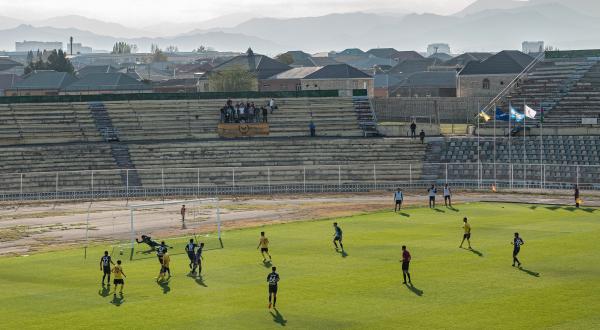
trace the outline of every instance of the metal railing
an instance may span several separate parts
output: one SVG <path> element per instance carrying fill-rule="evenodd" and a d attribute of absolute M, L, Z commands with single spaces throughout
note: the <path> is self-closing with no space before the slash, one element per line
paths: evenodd
<path fill-rule="evenodd" d="M 525 76 L 541 61 L 545 58 L 545 53 L 541 52 L 538 56 L 533 59 L 512 81 L 508 84 L 506 86 L 500 93 L 491 100 L 489 102 L 481 111 L 486 112 L 490 111 L 495 111 L 495 105 L 504 97 L 509 93 L 510 93 L 514 86 Z M 495 113 L 492 114 L 495 115 Z"/>
<path fill-rule="evenodd" d="M 420 163 L 329 165 L 254 167 L 218 168 L 176 168 L 97 170 L 58 172 L 43 172 L 0 174 L 0 201 L 31 200 L 70 200 L 117 199 L 153 197 L 240 195 L 296 193 L 363 192 L 394 189 L 399 186 L 408 189 L 421 189 L 433 184 L 448 183 L 456 188 L 488 191 L 493 183 L 499 189 L 532 189 L 541 190 L 572 189 L 575 184 L 583 190 L 600 191 L 600 166 L 520 163 L 474 163 Z M 142 183 L 135 184 L 130 179 L 133 170 Z"/>

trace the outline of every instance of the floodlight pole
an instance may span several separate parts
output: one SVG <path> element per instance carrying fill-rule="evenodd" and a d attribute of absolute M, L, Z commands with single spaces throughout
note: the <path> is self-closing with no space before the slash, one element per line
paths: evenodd
<path fill-rule="evenodd" d="M 377 177 L 376 168 L 376 164 L 373 164 L 373 172 L 374 186 L 374 190 L 377 190 Z"/>

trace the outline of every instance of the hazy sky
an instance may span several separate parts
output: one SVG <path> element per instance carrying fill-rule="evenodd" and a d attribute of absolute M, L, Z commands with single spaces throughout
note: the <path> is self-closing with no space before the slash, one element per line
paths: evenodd
<path fill-rule="evenodd" d="M 258 16 L 287 17 L 309 16 L 340 12 L 369 11 L 379 12 L 390 10 L 414 12 L 430 12 L 444 14 L 456 12 L 476 0 L 296 0 L 292 1 L 284 0 L 174 0 L 162 1 L 140 0 L 59 0 L 55 1 L 43 0 L 0 0 L 0 16 L 8 16 L 28 20 L 42 19 L 52 16 L 75 14 L 108 21 L 113 21 L 132 26 L 146 26 L 162 21 L 199 21 L 216 17 L 225 14 L 244 12 L 251 12 Z"/>

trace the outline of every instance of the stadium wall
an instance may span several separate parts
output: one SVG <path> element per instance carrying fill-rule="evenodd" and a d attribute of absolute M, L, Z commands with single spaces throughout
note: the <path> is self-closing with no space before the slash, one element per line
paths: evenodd
<path fill-rule="evenodd" d="M 118 94 L 90 95 L 56 95 L 34 96 L 6 96 L 0 97 L 0 104 L 29 103 L 57 103 L 86 102 L 103 101 L 101 102 L 118 101 L 157 100 L 173 100 L 206 99 L 226 99 L 230 98 L 237 99 L 266 98 L 299 98 L 303 97 L 322 98 L 339 97 L 341 93 L 337 90 L 308 90 L 305 91 L 256 92 L 251 91 L 241 92 L 216 92 L 194 93 L 140 93 Z M 352 96 L 367 96 L 367 90 L 362 90 L 352 90 Z"/>

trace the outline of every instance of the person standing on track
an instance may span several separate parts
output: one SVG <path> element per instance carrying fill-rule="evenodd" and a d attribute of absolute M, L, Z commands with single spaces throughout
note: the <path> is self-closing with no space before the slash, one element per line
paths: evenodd
<path fill-rule="evenodd" d="M 186 207 L 185 205 L 182 205 L 180 212 L 181 216 L 182 223 L 185 224 Z"/>
<path fill-rule="evenodd" d="M 403 193 L 401 189 L 399 187 L 395 193 L 394 192 L 395 208 L 395 212 L 401 210 L 403 199 Z"/>
<path fill-rule="evenodd" d="M 429 198 L 429 208 L 435 208 L 435 199 L 437 192 L 437 188 L 433 184 L 430 186 L 432 187 L 427 190 Z"/>
<path fill-rule="evenodd" d="M 443 192 L 444 196 L 444 202 L 446 207 L 448 207 L 452 208 L 451 199 L 451 190 L 447 183 L 444 186 Z"/>
<path fill-rule="evenodd" d="M 574 194 L 575 204 L 576 208 L 579 208 L 580 206 L 581 201 L 580 196 L 580 192 L 577 184 L 576 186 L 575 184 L 574 189 Z"/>

